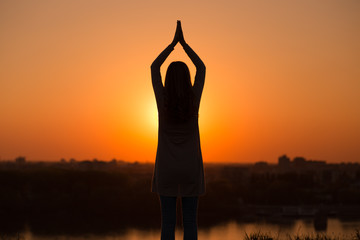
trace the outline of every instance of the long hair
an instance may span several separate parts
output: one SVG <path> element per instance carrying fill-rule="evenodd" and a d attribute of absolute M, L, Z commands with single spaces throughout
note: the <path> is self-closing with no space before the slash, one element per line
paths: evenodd
<path fill-rule="evenodd" d="M 187 66 L 184 62 L 177 61 L 171 63 L 168 68 L 166 73 L 165 82 L 165 113 L 169 121 L 178 123 L 185 122 L 195 113 L 194 96 L 191 83 L 190 72 Z"/>

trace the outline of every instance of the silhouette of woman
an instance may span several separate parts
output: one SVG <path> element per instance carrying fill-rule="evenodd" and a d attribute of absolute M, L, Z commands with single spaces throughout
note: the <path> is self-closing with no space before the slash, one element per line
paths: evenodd
<path fill-rule="evenodd" d="M 203 62 L 184 40 L 183 34 L 180 21 L 177 21 L 177 26 L 174 38 L 170 45 L 155 59 L 151 66 L 151 71 L 152 83 L 156 99 L 159 119 L 158 134 L 158 144 L 152 184 L 152 191 L 159 194 L 161 209 L 161 240 L 168 240 L 175 239 L 176 211 L 176 201 L 177 197 L 181 197 L 181 201 L 183 217 L 184 239 L 197 239 L 197 218 L 198 196 L 205 193 L 205 188 L 203 164 L 200 142 L 198 122 L 198 114 L 199 106 L 205 79 L 205 66 Z M 177 61 L 170 64 L 167 70 L 165 80 L 165 86 L 163 86 L 160 71 L 160 67 L 172 51 L 179 41 L 196 68 L 196 74 L 193 86 L 192 87 L 189 69 L 185 63 Z"/>

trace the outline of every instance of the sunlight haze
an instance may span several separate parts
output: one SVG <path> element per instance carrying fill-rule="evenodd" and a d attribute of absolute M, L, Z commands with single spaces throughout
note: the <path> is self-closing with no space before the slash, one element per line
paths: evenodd
<path fill-rule="evenodd" d="M 285 0 L 265 1 L 139 1 L 102 1 L 98 0 L 52 1 L 5 1 L 0 3 L 0 160 L 9 160 L 21 155 L 30 160 L 93 159 L 110 160 L 114 158 L 129 161 L 154 162 L 157 143 L 157 116 L 155 99 L 151 83 L 150 64 L 171 41 L 175 32 L 176 20 L 181 20 L 185 39 L 206 64 L 206 77 L 199 115 L 200 136 L 204 162 L 252 162 L 261 161 L 276 162 L 279 155 L 286 154 L 292 158 L 297 156 L 330 162 L 360 162 L 360 13 L 360 0 L 333 1 L 318 0 L 292 1 Z M 163 80 L 168 65 L 175 60 L 185 61 L 188 65 L 193 79 L 196 69 L 178 44 L 161 69 Z"/>

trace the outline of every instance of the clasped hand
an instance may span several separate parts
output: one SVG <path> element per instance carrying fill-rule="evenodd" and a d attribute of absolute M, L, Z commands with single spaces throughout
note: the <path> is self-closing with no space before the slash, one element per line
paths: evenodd
<path fill-rule="evenodd" d="M 177 24 L 175 35 L 173 40 L 171 44 L 175 46 L 179 41 L 181 45 L 182 45 L 186 44 L 184 38 L 182 29 L 181 24 L 181 20 L 180 22 L 178 19 Z"/>

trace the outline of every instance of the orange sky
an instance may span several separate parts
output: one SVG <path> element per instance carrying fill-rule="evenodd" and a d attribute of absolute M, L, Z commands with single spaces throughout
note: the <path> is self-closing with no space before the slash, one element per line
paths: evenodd
<path fill-rule="evenodd" d="M 50 1 L 2 0 L 0 7 L 0 160 L 12 159 L 22 154 L 31 160 L 90 159 L 96 158 L 106 160 L 114 158 L 130 161 L 154 161 L 157 142 L 157 115 L 150 77 L 150 65 L 160 52 L 171 42 L 178 19 L 182 20 L 185 39 L 203 60 L 207 68 L 206 82 L 200 109 L 200 130 L 204 161 L 252 162 L 262 160 L 275 163 L 278 156 L 285 153 L 292 157 L 298 156 L 331 162 L 360 162 L 360 1 L 307 0 L 303 1 L 278 0 L 274 1 L 167 1 L 163 0 L 103 1 L 98 0 Z M 178 45 L 162 68 L 163 78 L 168 64 L 175 59 L 187 62 L 193 75 L 195 68 Z"/>

